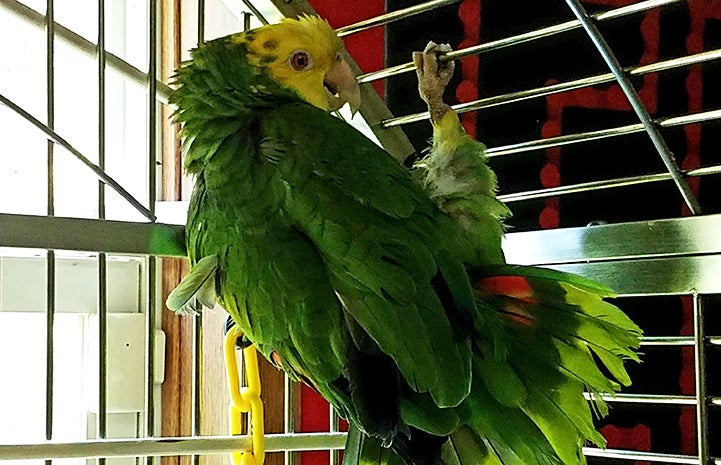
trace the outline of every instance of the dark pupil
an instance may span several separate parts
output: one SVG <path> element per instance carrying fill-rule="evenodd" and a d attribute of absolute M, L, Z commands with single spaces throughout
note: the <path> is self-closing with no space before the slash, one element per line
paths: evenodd
<path fill-rule="evenodd" d="M 304 54 L 300 53 L 295 55 L 294 59 L 294 63 L 297 68 L 304 68 L 307 66 L 308 62 L 308 57 Z"/>

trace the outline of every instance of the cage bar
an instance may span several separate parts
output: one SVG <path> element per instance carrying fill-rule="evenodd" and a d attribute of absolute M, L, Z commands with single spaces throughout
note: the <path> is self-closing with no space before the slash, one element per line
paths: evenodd
<path fill-rule="evenodd" d="M 693 298 L 694 352 L 694 384 L 695 384 L 697 452 L 699 459 L 699 464 L 704 465 L 709 462 L 709 451 L 710 441 L 708 419 L 706 381 L 707 377 L 705 325 L 704 322 L 704 309 L 702 297 L 694 293 Z"/>
<path fill-rule="evenodd" d="M 51 250 L 46 250 L 46 322 L 45 333 L 46 337 L 45 370 L 46 381 L 45 388 L 45 440 L 52 440 L 53 436 L 54 402 L 54 324 L 56 307 L 55 302 L 55 253 Z M 54 23 L 54 0 L 46 0 L 45 30 L 46 46 L 46 98 L 47 124 L 48 128 L 54 128 L 55 110 L 55 86 L 54 53 L 55 34 Z M 46 187 L 47 215 L 54 216 L 54 144 L 48 140 L 46 149 L 47 165 Z M 50 465 L 53 460 L 47 460 L 45 465 Z"/>
<path fill-rule="evenodd" d="M 452 109 L 459 113 L 463 113 L 485 109 L 501 105 L 514 103 L 526 100 L 611 82 L 615 80 L 613 73 L 605 73 L 605 74 L 587 77 L 571 81 L 489 97 L 468 102 L 452 105 Z M 665 71 L 721 59 L 721 49 L 716 49 L 678 58 L 662 61 L 652 64 L 633 67 L 626 70 L 630 75 L 639 76 L 656 72 Z M 380 122 L 381 127 L 387 128 L 412 123 L 429 119 L 429 112 L 422 112 L 388 119 Z"/>
<path fill-rule="evenodd" d="M 154 218 L 157 196 L 157 187 L 158 119 L 158 104 L 156 96 L 158 92 L 158 80 L 157 82 L 159 52 L 158 45 L 158 37 L 159 5 L 157 0 L 148 0 L 148 26 L 147 30 L 148 38 L 148 76 L 147 83 L 148 87 L 147 104 L 148 143 L 147 161 L 148 209 Z M 146 260 L 146 284 L 147 288 L 145 324 L 146 328 L 145 391 L 144 409 L 145 413 L 144 430 L 146 436 L 151 437 L 155 435 L 155 355 L 156 351 L 155 336 L 156 319 L 158 303 L 156 297 L 156 288 L 157 262 L 155 256 L 148 256 Z M 152 465 L 154 457 L 146 457 L 146 465 Z"/>
<path fill-rule="evenodd" d="M 633 85 L 612 50 L 579 0 L 565 0 L 579 20 L 587 34 L 594 44 L 611 70 L 641 122 L 646 132 L 656 148 L 673 180 L 692 214 L 701 214 L 701 208 L 698 200 L 681 172 L 671 151 Z"/>
<path fill-rule="evenodd" d="M 446 59 L 456 60 L 486 52 L 545 38 L 577 29 L 582 27 L 579 20 L 570 21 L 535 30 L 487 43 L 450 52 L 446 55 Z M 670 4 L 677 3 L 685 0 L 645 0 L 634 4 L 593 15 L 598 21 L 604 21 L 619 18 L 636 13 Z M 413 71 L 415 67 L 411 61 L 403 64 L 358 76 L 359 83 L 370 82 Z"/>
<path fill-rule="evenodd" d="M 132 205 L 144 216 L 151 221 L 156 221 L 155 215 L 151 212 L 128 192 L 102 169 L 92 162 L 63 138 L 53 130 L 6 97 L 0 93 L 0 103 L 9 108 L 19 115 L 45 134 L 48 139 L 56 144 L 60 145 L 77 158 L 95 173 L 97 177 L 112 188 Z"/>
<path fill-rule="evenodd" d="M 148 75 L 126 61 L 111 53 L 107 52 L 107 66 L 117 72 L 125 78 L 141 86 L 147 86 Z M 4 8 L 18 17 L 40 29 L 45 28 L 46 20 L 44 16 L 17 0 L 3 0 L 0 4 L 0 8 Z M 91 57 L 95 57 L 97 45 L 76 33 L 57 23 L 53 23 L 56 37 L 61 39 L 80 51 Z M 171 91 L 169 86 L 161 82 L 157 82 L 158 91 L 155 97 L 166 105 Z"/>
<path fill-rule="evenodd" d="M 433 0 L 406 8 L 388 13 L 336 29 L 336 32 L 339 37 L 342 37 L 380 26 L 399 20 L 407 18 L 461 1 L 462 0 Z"/>
<path fill-rule="evenodd" d="M 74 458 L 85 458 L 89 459 L 121 457 L 191 455 L 206 455 L 226 453 L 249 448 L 251 442 L 250 435 L 238 436 L 168 437 L 125 439 L 111 439 L 76 442 L 48 442 L 33 444 L 24 444 L 0 445 L 0 460 L 36 460 Z M 341 449 L 345 446 L 346 433 L 297 433 L 295 434 L 270 434 L 265 436 L 266 452 L 326 450 Z"/>

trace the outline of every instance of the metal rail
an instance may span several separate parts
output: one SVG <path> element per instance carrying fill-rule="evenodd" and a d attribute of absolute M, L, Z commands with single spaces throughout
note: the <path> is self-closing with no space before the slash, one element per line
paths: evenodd
<path fill-rule="evenodd" d="M 456 60 L 475 55 L 552 36 L 577 29 L 582 27 L 579 20 L 570 21 L 502 39 L 450 52 L 444 56 L 449 60 Z M 624 17 L 636 13 L 680 2 L 685 0 L 645 0 L 634 4 L 592 15 L 597 21 L 605 21 Z M 358 76 L 359 83 L 370 82 L 413 71 L 415 67 L 411 61 L 403 64 Z"/>
<path fill-rule="evenodd" d="M 647 452 L 613 449 L 601 449 L 589 447 L 584 447 L 583 450 L 585 456 L 635 461 L 645 461 L 657 463 L 667 463 L 689 465 L 705 465 L 709 464 L 721 465 L 721 459 L 711 459 L 706 463 L 701 463 L 697 456 Z"/>
<path fill-rule="evenodd" d="M 159 223 L 143 223 L 88 219 L 10 214 L 0 213 L 0 246 L 9 247 L 38 248 L 56 250 L 97 251 L 113 254 L 128 254 L 185 257 L 184 240 L 184 227 L 180 225 L 170 225 Z"/>
<path fill-rule="evenodd" d="M 155 0 L 148 0 L 148 40 L 147 119 L 148 131 L 147 154 L 147 193 L 150 213 L 155 217 L 155 209 L 157 197 L 157 168 L 159 131 L 158 104 L 156 97 L 160 88 L 158 80 L 158 63 L 159 59 L 158 38 L 159 2 Z M 155 436 L 155 394 L 156 316 L 158 309 L 156 290 L 157 259 L 153 256 L 148 256 L 146 263 L 146 271 L 145 280 L 147 288 L 145 315 L 145 360 L 144 373 L 145 377 L 144 424 L 142 428 L 146 436 Z M 146 461 L 146 465 L 152 465 L 154 458 L 148 457 Z"/>
<path fill-rule="evenodd" d="M 517 102 L 611 82 L 615 81 L 615 76 L 611 72 L 603 74 L 560 83 L 493 96 L 451 106 L 452 109 L 459 113 L 469 112 Z M 646 65 L 629 68 L 625 71 L 634 76 L 641 76 L 656 72 L 676 69 L 682 67 L 721 59 L 721 49 L 717 49 Z M 381 127 L 387 128 L 412 123 L 429 119 L 428 111 L 388 119 L 380 122 Z"/>
<path fill-rule="evenodd" d="M 1 0 L 0 7 L 31 24 L 41 30 L 45 28 L 46 21 L 45 16 L 17 0 Z M 124 60 L 107 51 L 107 66 L 116 71 L 130 81 L 145 87 L 149 78 L 147 74 Z M 56 37 L 68 43 L 91 58 L 96 56 L 97 45 L 74 32 L 57 23 L 53 22 L 53 26 Z M 157 82 L 158 90 L 156 97 L 162 103 L 167 104 L 171 89 L 164 82 Z"/>
<path fill-rule="evenodd" d="M 493 157 L 509 155 L 528 151 L 552 148 L 573 144 L 644 132 L 645 128 L 641 123 L 627 125 L 599 130 L 565 135 L 488 148 L 486 152 L 488 157 Z M 652 122 L 665 128 L 713 121 L 721 119 L 721 109 L 717 109 L 680 116 L 659 118 Z"/>
<path fill-rule="evenodd" d="M 541 189 L 501 195 L 497 196 L 503 202 L 508 203 L 538 199 L 564 195 L 574 194 L 596 190 L 623 187 L 654 182 L 673 180 L 669 172 L 666 172 L 651 174 L 603 180 L 589 182 Z M 721 165 L 688 170 L 684 172 L 685 176 L 692 177 L 721 174 Z"/>
<path fill-rule="evenodd" d="M 92 170 L 98 178 L 111 187 L 122 197 L 128 201 L 134 207 L 144 216 L 151 221 L 155 221 L 156 217 L 153 213 L 127 191 L 101 168 L 92 162 L 63 138 L 47 125 L 43 123 L 0 93 L 0 103 L 6 106 L 15 112 L 45 134 L 49 140 L 63 147 L 81 161 L 85 165 Z"/>
<path fill-rule="evenodd" d="M 70 443 L 47 443 L 12 445 L 0 445 L 0 460 L 25 460 L 57 458 L 80 458 L 156 456 L 188 455 L 192 454 L 205 455 L 231 452 L 235 450 L 241 450 L 250 446 L 250 436 L 226 436 L 194 438 L 181 437 L 169 438 L 148 438 L 125 440 L 90 441 Z M 265 435 L 267 452 L 340 449 L 344 447 L 346 433 L 309 433 L 286 435 Z M 698 457 L 693 456 L 612 449 L 601 449 L 586 447 L 582 451 L 588 456 L 680 464 L 700 465 Z M 721 459 L 709 459 L 710 464 L 721 465 Z"/>
<path fill-rule="evenodd" d="M 640 394 L 615 394 L 617 395 L 603 394 L 605 395 L 596 396 L 609 403 L 628 403 L 648 405 L 673 405 L 677 406 L 692 405 L 698 407 L 699 401 L 696 396 L 676 395 L 662 395 Z M 717 405 L 721 402 L 721 398 L 716 397 L 707 399 L 707 402 L 713 405 Z M 585 396 L 587 400 L 591 400 L 595 397 L 590 394 L 586 393 Z M 706 403 L 701 401 L 705 409 Z"/>
<path fill-rule="evenodd" d="M 701 207 L 679 167 L 674 156 L 657 126 L 626 73 L 605 39 L 596 26 L 594 21 L 579 0 L 566 0 L 569 7 L 577 17 L 589 37 L 614 75 L 632 107 L 643 125 L 646 132 L 654 145 L 691 213 L 696 214 L 701 214 Z"/>
<path fill-rule="evenodd" d="M 339 28 L 335 31 L 339 37 L 342 37 L 363 31 L 372 28 L 410 17 L 441 7 L 460 2 L 462 0 L 434 0 L 406 8 L 381 15 L 346 26 Z"/>
<path fill-rule="evenodd" d="M 56 288 L 56 264 L 54 251 L 48 250 L 46 254 L 46 322 L 45 333 L 46 337 L 45 372 L 46 376 L 45 387 L 45 439 L 49 441 L 53 439 L 54 409 L 54 364 L 55 360 L 54 353 L 55 344 L 54 327 L 56 308 L 55 292 Z M 54 0 L 46 0 L 45 30 L 46 40 L 46 90 L 47 124 L 48 128 L 54 128 L 55 112 L 55 91 L 54 48 L 55 42 L 54 13 Z M 47 140 L 47 197 L 47 216 L 53 216 L 55 212 L 54 185 L 54 143 Z M 52 461 L 48 460 L 45 465 L 50 465 Z"/>
<path fill-rule="evenodd" d="M 77 442 L 0 445 L 0 460 L 18 460 L 80 458 L 140 457 L 145 456 L 202 455 L 224 453 L 250 448 L 250 436 L 240 436 L 144 438 L 121 440 L 113 439 Z M 266 452 L 341 449 L 345 444 L 346 433 L 315 433 L 299 434 L 270 434 L 265 436 Z"/>
<path fill-rule="evenodd" d="M 641 346 L 658 346 L 656 347 L 665 346 L 694 346 L 696 342 L 694 336 L 668 336 L 666 337 L 657 336 L 653 337 L 644 337 L 641 342 Z M 721 337 L 705 337 L 705 343 L 713 345 L 721 345 Z"/>
<path fill-rule="evenodd" d="M 695 345 L 694 346 L 694 377 L 696 409 L 696 423 L 697 453 L 700 463 L 705 465 L 709 460 L 710 437 L 709 432 L 707 387 L 706 382 L 707 377 L 706 346 L 703 299 L 697 293 L 693 293 L 693 318 Z M 719 399 L 713 399 L 714 404 Z"/>

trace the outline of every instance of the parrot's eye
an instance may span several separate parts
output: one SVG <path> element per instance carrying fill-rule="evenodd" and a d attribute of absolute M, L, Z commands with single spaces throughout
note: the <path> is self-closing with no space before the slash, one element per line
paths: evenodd
<path fill-rule="evenodd" d="M 289 62 L 292 68 L 298 71 L 302 71 L 309 68 L 312 64 L 312 60 L 310 56 L 307 52 L 303 51 L 296 51 L 291 55 Z"/>

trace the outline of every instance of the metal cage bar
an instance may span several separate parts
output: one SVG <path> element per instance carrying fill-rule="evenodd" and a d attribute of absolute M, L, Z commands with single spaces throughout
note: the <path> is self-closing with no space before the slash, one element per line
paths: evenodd
<path fill-rule="evenodd" d="M 148 37 L 147 122 L 148 126 L 147 179 L 148 210 L 154 218 L 157 195 L 157 184 L 158 132 L 159 116 L 157 95 L 160 87 L 157 81 L 159 53 L 158 40 L 159 4 L 157 0 L 148 0 Z M 146 329 L 145 341 L 146 347 L 145 372 L 146 378 L 144 408 L 145 415 L 144 428 L 145 436 L 155 436 L 155 358 L 156 346 L 155 341 L 156 313 L 158 305 L 155 292 L 156 288 L 157 261 L 155 256 L 148 256 L 146 262 L 146 319 L 145 323 Z M 153 465 L 154 457 L 147 457 L 146 464 Z"/>
<path fill-rule="evenodd" d="M 53 439 L 54 385 L 54 340 L 54 325 L 56 308 L 55 295 L 55 277 L 56 273 L 55 260 L 55 252 L 47 249 L 46 254 L 46 333 L 45 374 L 46 378 L 45 395 L 45 438 L 49 441 Z M 46 0 L 45 30 L 46 48 L 46 86 L 47 124 L 48 128 L 54 128 L 55 110 L 55 91 L 54 50 L 55 41 L 54 16 L 54 0 Z M 54 144 L 48 140 L 46 150 L 47 169 L 46 184 L 47 215 L 52 217 L 55 213 L 54 186 Z M 53 461 L 47 460 L 45 465 L 50 465 Z"/>
<path fill-rule="evenodd" d="M 568 5 L 581 23 L 585 31 L 596 47 L 618 82 L 635 112 L 643 125 L 646 132 L 656 148 L 673 180 L 690 210 L 694 214 L 701 214 L 701 208 L 698 200 L 681 172 L 671 151 L 650 114 L 620 63 L 603 36 L 598 29 L 592 19 L 579 0 L 566 0 Z"/>
<path fill-rule="evenodd" d="M 61 146 L 73 155 L 85 165 L 93 171 L 97 177 L 112 188 L 132 205 L 144 216 L 151 221 L 156 221 L 155 215 L 139 201 L 126 190 L 115 180 L 96 164 L 92 162 L 79 151 L 52 129 L 43 123 L 2 94 L 0 94 L 0 103 L 12 110 L 45 134 L 49 141 Z"/>
<path fill-rule="evenodd" d="M 342 37 L 387 24 L 399 20 L 430 11 L 437 8 L 460 2 L 462 0 L 433 0 L 392 12 L 336 29 L 337 36 Z"/>
<path fill-rule="evenodd" d="M 615 81 L 615 76 L 611 72 L 603 74 L 546 86 L 493 96 L 469 102 L 452 105 L 452 109 L 459 113 L 470 112 L 541 97 L 611 82 Z M 646 65 L 632 67 L 627 70 L 628 74 L 634 76 L 642 76 L 651 73 L 665 71 L 721 59 L 721 49 L 708 51 Z M 429 119 L 429 112 L 422 112 L 388 119 L 380 122 L 381 127 L 387 128 L 412 123 Z"/>
<path fill-rule="evenodd" d="M 579 20 L 570 21 L 487 43 L 449 52 L 445 58 L 455 60 L 482 53 L 549 37 L 577 29 L 582 27 Z M 605 21 L 624 17 L 636 13 L 686 0 L 644 0 L 637 3 L 593 15 L 598 21 Z M 378 71 L 364 74 L 358 77 L 359 83 L 370 82 L 413 71 L 415 67 L 411 61 L 403 64 L 391 67 Z"/>

